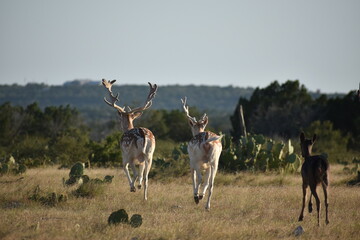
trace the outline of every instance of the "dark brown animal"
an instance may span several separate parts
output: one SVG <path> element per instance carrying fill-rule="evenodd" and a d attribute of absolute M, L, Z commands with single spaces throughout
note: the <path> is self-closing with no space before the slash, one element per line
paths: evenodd
<path fill-rule="evenodd" d="M 312 152 L 312 148 L 314 143 L 316 139 L 316 135 L 315 133 L 312 139 L 306 139 L 303 131 L 300 135 L 300 142 L 302 155 L 304 158 L 304 162 L 301 169 L 302 180 L 303 182 L 302 186 L 303 192 L 302 207 L 300 215 L 298 220 L 301 221 L 303 220 L 304 209 L 305 207 L 307 187 L 309 186 L 311 191 L 309 203 L 308 208 L 310 214 L 312 211 L 312 200 L 311 202 L 312 195 L 315 197 L 317 209 L 317 215 L 318 225 L 320 225 L 320 200 L 316 191 L 317 185 L 321 184 L 323 189 L 326 212 L 326 216 L 325 223 L 327 224 L 329 223 L 328 216 L 328 198 L 327 189 L 329 184 L 328 177 L 329 168 L 329 164 L 326 158 L 322 156 L 318 155 L 311 156 Z"/>

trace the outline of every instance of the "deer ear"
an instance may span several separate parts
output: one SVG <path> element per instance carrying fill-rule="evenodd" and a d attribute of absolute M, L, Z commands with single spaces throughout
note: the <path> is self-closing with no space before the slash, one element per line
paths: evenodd
<path fill-rule="evenodd" d="M 301 142 L 305 141 L 305 136 L 304 132 L 301 132 L 300 136 L 300 140 Z"/>
<path fill-rule="evenodd" d="M 204 123 L 203 123 L 205 127 L 208 123 L 208 117 L 206 115 L 204 118 Z"/>
<path fill-rule="evenodd" d="M 317 135 L 315 134 L 314 133 L 312 141 L 315 142 L 316 138 L 317 138 Z"/>

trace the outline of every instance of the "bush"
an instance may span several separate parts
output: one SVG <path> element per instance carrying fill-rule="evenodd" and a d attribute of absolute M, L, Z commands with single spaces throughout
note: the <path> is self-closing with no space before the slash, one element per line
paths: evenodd
<path fill-rule="evenodd" d="M 314 145 L 313 150 L 314 154 L 320 154 L 326 152 L 329 157 L 329 162 L 345 161 L 344 155 L 347 151 L 347 146 L 350 138 L 347 134 L 343 136 L 339 130 L 333 130 L 333 124 L 329 121 L 323 121 L 325 122 L 317 121 L 313 121 L 309 127 L 304 130 L 305 134 L 308 136 L 313 136 L 313 134 L 317 134 L 317 139 Z"/>

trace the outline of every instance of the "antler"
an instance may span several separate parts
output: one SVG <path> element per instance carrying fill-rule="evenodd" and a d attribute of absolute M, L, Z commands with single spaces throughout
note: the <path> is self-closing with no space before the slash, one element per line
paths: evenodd
<path fill-rule="evenodd" d="M 187 97 L 184 97 L 184 99 L 181 98 L 181 101 L 183 105 L 183 108 L 189 120 L 190 120 L 195 123 L 197 122 L 196 118 L 195 117 L 191 117 L 189 114 L 189 107 L 186 105 Z"/>
<path fill-rule="evenodd" d="M 102 84 L 108 91 L 110 97 L 110 101 L 107 100 L 105 96 L 104 99 L 104 101 L 109 105 L 113 107 L 119 111 L 120 112 L 125 112 L 124 108 L 119 107 L 121 106 L 116 105 L 116 101 L 119 101 L 119 95 L 118 93 L 115 97 L 112 93 L 112 89 L 111 91 L 112 86 L 116 81 L 117 80 L 108 81 L 104 79 L 102 79 Z"/>
<path fill-rule="evenodd" d="M 148 82 L 150 89 L 149 93 L 145 102 L 143 106 L 141 107 L 136 108 L 132 110 L 128 106 L 129 111 L 128 109 L 127 113 L 132 113 L 136 112 L 143 111 L 151 107 L 152 103 L 152 99 L 156 96 L 156 93 L 158 88 L 157 84 L 152 85 L 150 82 Z"/>

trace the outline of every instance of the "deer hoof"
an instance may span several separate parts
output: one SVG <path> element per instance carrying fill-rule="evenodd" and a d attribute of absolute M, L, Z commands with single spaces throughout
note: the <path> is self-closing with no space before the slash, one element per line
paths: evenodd
<path fill-rule="evenodd" d="M 303 216 L 300 216 L 298 220 L 299 221 L 303 221 Z"/>
<path fill-rule="evenodd" d="M 194 196 L 195 203 L 198 204 L 199 202 L 199 197 L 198 196 Z"/>
<path fill-rule="evenodd" d="M 327 226 L 329 224 L 329 220 L 327 220 L 325 222 Z"/>
<path fill-rule="evenodd" d="M 130 190 L 130 192 L 136 192 L 136 188 L 135 187 L 131 187 Z"/>
<path fill-rule="evenodd" d="M 199 198 L 199 200 L 202 200 L 203 199 L 203 195 L 200 195 Z"/>
<path fill-rule="evenodd" d="M 142 187 L 143 186 L 139 184 L 137 187 L 139 188 L 137 189 L 141 189 Z"/>

